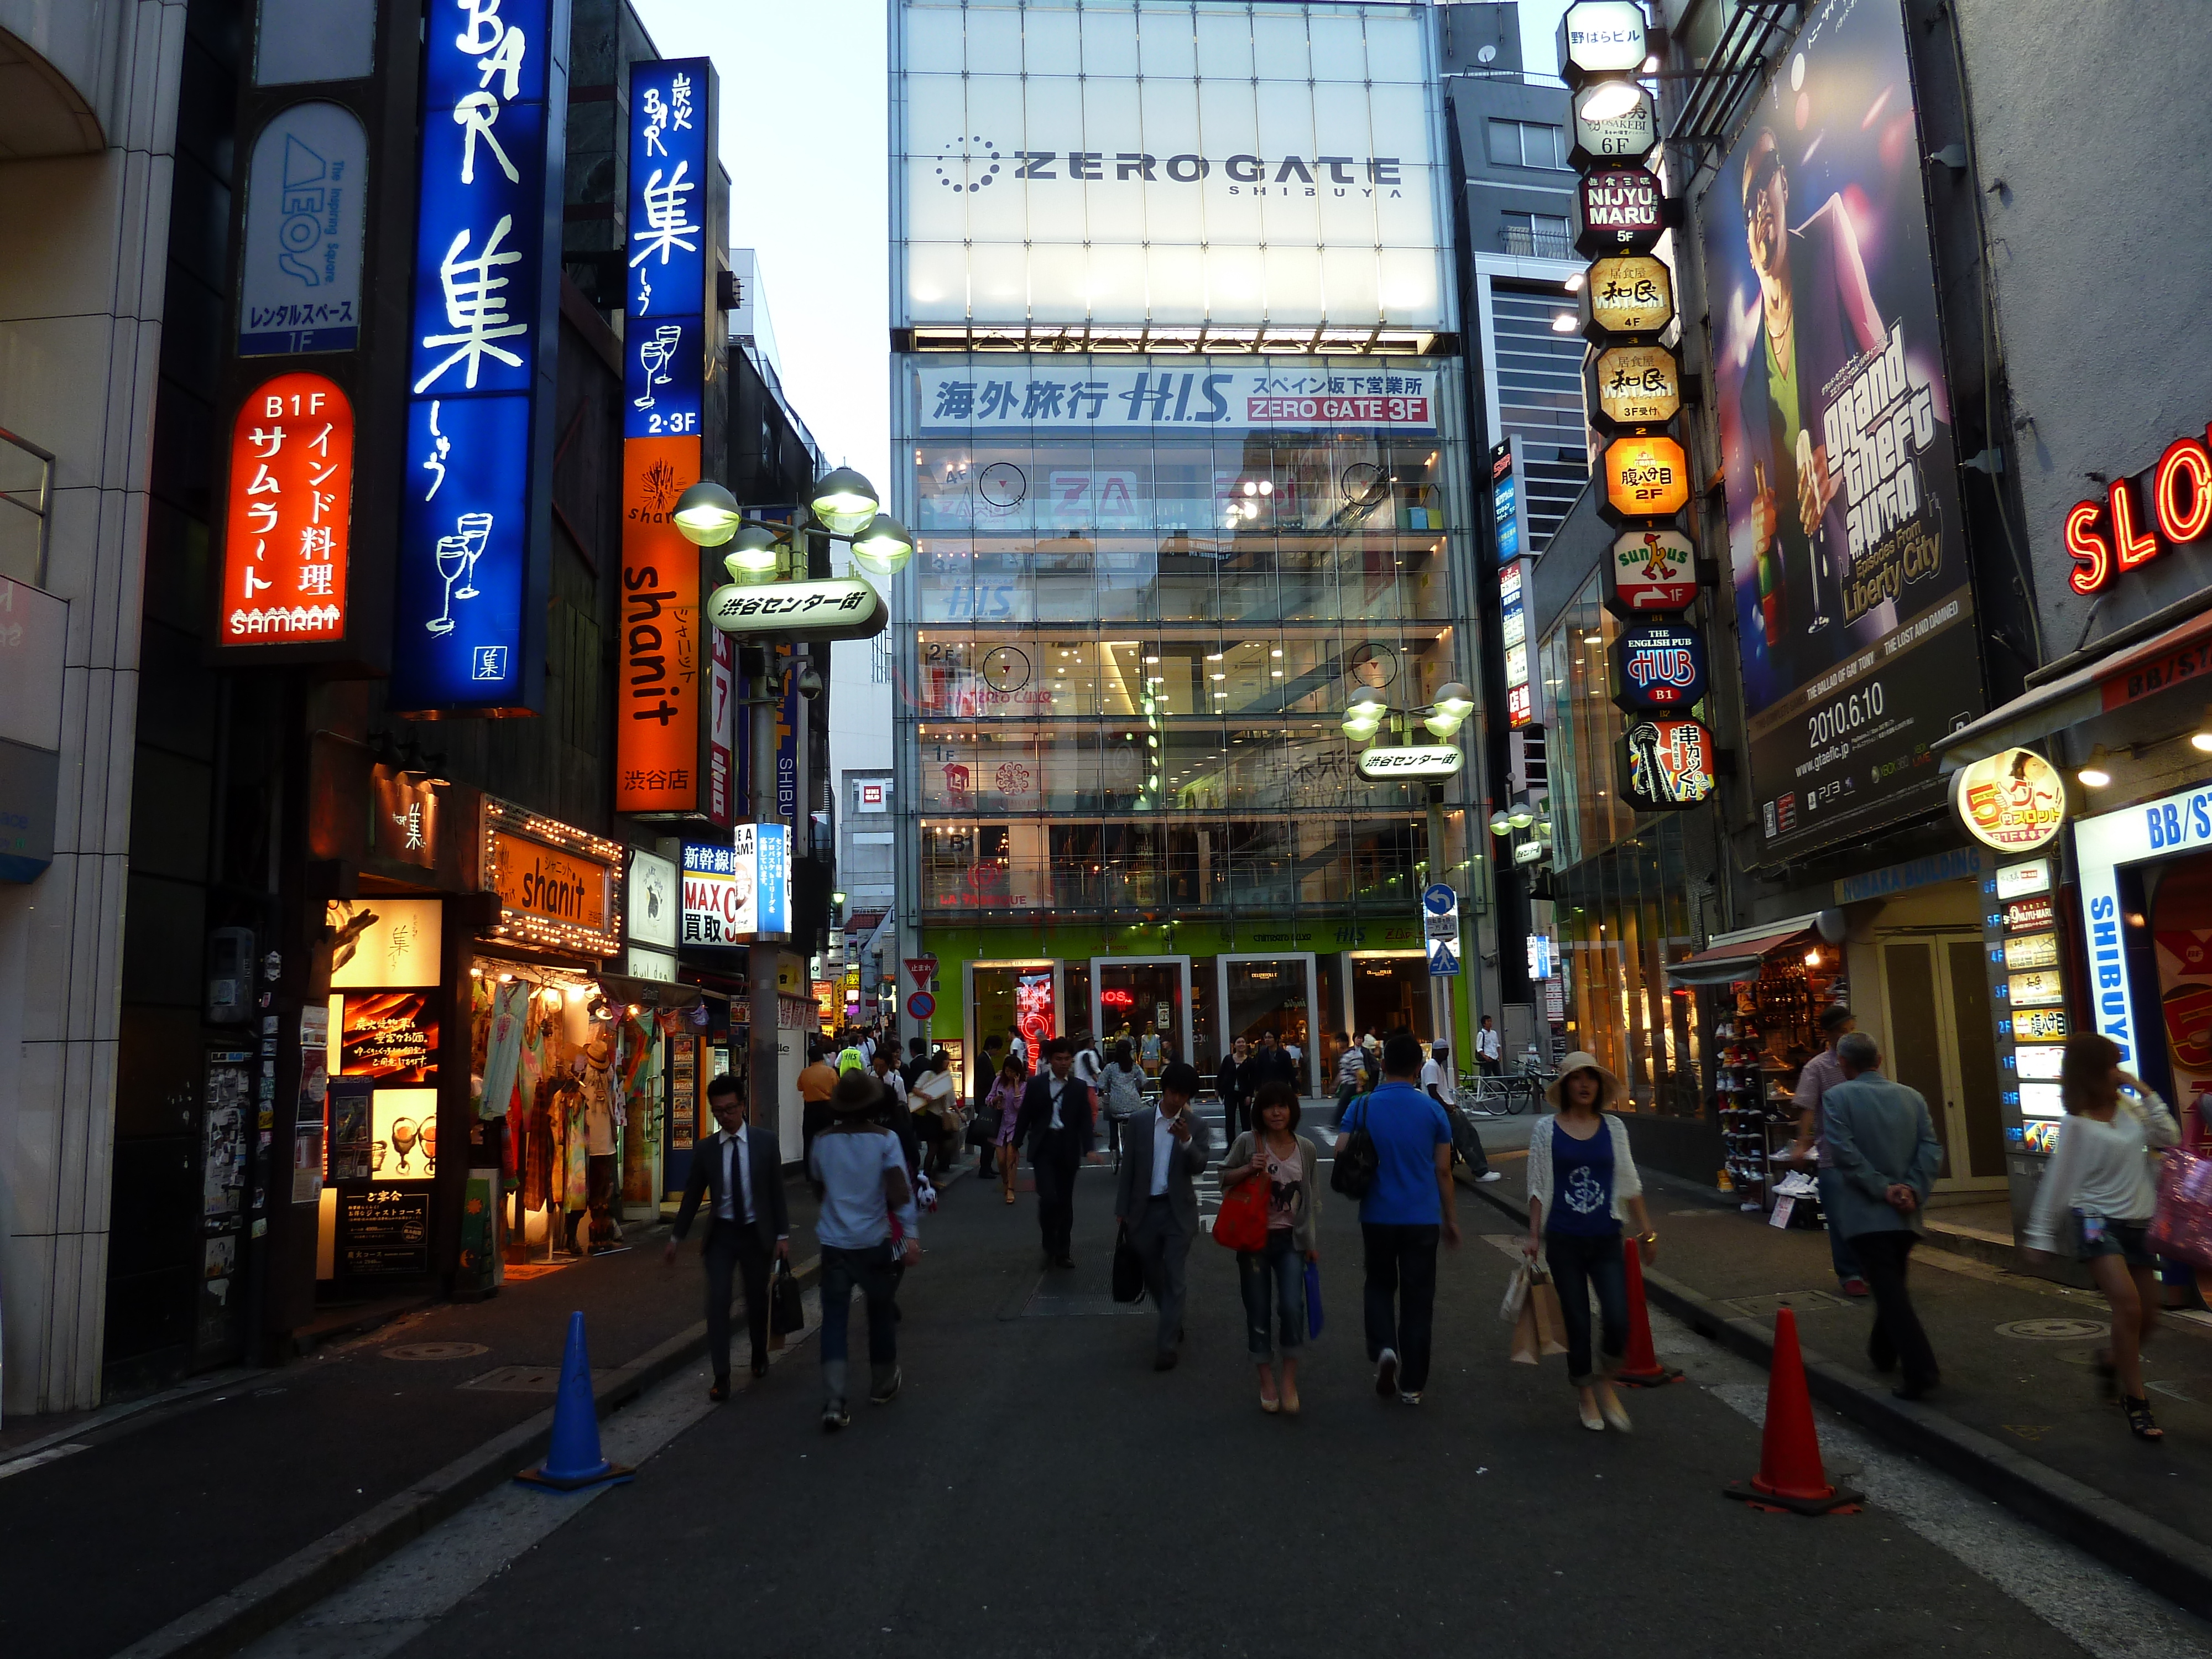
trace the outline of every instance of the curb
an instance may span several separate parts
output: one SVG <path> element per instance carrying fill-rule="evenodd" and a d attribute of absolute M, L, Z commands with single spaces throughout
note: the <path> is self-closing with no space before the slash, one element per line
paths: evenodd
<path fill-rule="evenodd" d="M 1811 1394 L 1841 1415 L 1948 1474 L 2200 1617 L 2212 1617 L 2212 1549 L 2129 1506 L 1934 1410 L 1895 1400 L 1881 1387 L 1804 1346 L 1802 1351 Z M 1699 1334 L 1764 1368 L 1771 1368 L 1773 1349 L 1771 1332 L 1756 1321 L 1733 1316 L 1680 1282 L 1648 1267 L 1643 1276 L 1648 1297 Z M 1477 1194 L 1526 1225 L 1526 1213 L 1485 1189 Z"/>
<path fill-rule="evenodd" d="M 550 1407 L 473 1449 L 261 1572 L 118 1651 L 113 1659 L 209 1659 L 234 1652 L 334 1592 L 470 1503 L 542 1458 L 550 1445 L 554 1413 Z M 703 1319 L 611 1373 L 593 1391 L 596 1413 L 602 1419 L 705 1353 L 706 1329 Z M 819 1276 L 819 1255 L 793 1270 L 802 1282 Z"/>

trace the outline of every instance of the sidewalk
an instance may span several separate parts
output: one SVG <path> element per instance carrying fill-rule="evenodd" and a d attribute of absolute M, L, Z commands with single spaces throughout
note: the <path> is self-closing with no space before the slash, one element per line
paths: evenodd
<path fill-rule="evenodd" d="M 2107 1309 L 2095 1293 L 2014 1273 L 1963 1254 L 1924 1244 L 1913 1255 L 1912 1296 L 1942 1364 L 1943 1386 L 1925 1402 L 1898 1402 L 1864 1358 L 1872 1304 L 1839 1294 L 1825 1232 L 1777 1229 L 1669 1175 L 1644 1172 L 1645 1200 L 1660 1240 L 1656 1267 L 1645 1274 L 1650 1300 L 1707 1334 L 1766 1364 L 1777 1308 L 1793 1307 L 1815 1396 L 2202 1614 L 2212 1611 L 2212 1321 L 2169 1316 L 2147 1356 L 2146 1382 L 2166 1440 L 2150 1444 L 2133 1440 L 2116 1407 L 2101 1402 L 2090 1356 L 2108 1332 Z M 1525 1157 L 1492 1155 L 1503 1180 L 1472 1193 L 1526 1223 Z"/>
<path fill-rule="evenodd" d="M 544 1445 L 570 1311 L 582 1310 L 602 1415 L 702 1352 L 702 1281 L 696 1229 L 673 1270 L 662 1266 L 665 1224 L 626 1223 L 628 1249 L 513 1281 L 481 1304 L 439 1303 L 277 1369 L 228 1373 L 226 1382 L 124 1415 L 91 1413 L 38 1464 L 0 1477 L 0 1552 L 10 1590 L 0 1597 L 0 1651 L 54 1659 L 100 1659 L 165 1631 L 159 1651 L 187 1652 L 164 1628 L 223 1596 L 237 1607 L 279 1588 L 266 1580 L 249 1597 L 234 1595 L 258 1575 L 350 1574 L 439 1516 L 526 1467 Z M 802 1182 L 790 1188 L 794 1255 L 811 1256 L 813 1198 Z M 738 1323 L 735 1358 L 743 1368 L 744 1334 Z"/>

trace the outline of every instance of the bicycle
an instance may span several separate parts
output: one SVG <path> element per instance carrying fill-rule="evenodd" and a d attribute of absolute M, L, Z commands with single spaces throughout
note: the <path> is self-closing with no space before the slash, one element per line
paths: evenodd
<path fill-rule="evenodd" d="M 1511 1115 L 1518 1109 L 1511 1079 L 1484 1073 L 1462 1074 L 1459 1083 L 1459 1102 L 1464 1107 L 1479 1115 L 1492 1117 Z"/>
<path fill-rule="evenodd" d="M 1510 1113 L 1516 1113 L 1524 1109 L 1534 1110 L 1540 1109 L 1546 1091 L 1557 1076 L 1556 1073 L 1536 1069 L 1524 1069 L 1506 1079 L 1510 1087 L 1507 1109 Z"/>

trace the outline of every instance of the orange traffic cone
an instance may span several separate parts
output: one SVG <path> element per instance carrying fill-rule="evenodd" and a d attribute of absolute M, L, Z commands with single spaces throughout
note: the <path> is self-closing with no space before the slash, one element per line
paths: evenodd
<path fill-rule="evenodd" d="M 1616 1381 L 1624 1384 L 1641 1388 L 1662 1386 L 1681 1379 L 1682 1371 L 1661 1365 L 1656 1355 L 1646 1305 L 1638 1245 L 1633 1238 L 1625 1238 L 1623 1245 L 1626 1267 L 1629 1321 L 1628 1348 Z"/>
<path fill-rule="evenodd" d="M 1784 1306 L 1778 1313 L 1763 1436 L 1760 1471 L 1749 1483 L 1732 1482 L 1723 1491 L 1770 1513 L 1788 1510 L 1804 1515 L 1856 1512 L 1863 1495 L 1828 1483 L 1820 1450 L 1793 1310 Z"/>

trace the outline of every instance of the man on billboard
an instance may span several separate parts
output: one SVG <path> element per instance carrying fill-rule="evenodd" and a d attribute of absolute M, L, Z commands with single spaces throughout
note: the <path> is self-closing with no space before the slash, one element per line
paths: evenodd
<path fill-rule="evenodd" d="M 1765 641 L 1771 651 L 1788 652 L 1784 640 L 1820 633 L 1837 619 L 1838 558 L 1847 577 L 1849 556 L 1836 501 L 1838 480 L 1819 432 L 1821 388 L 1863 353 L 1879 352 L 1885 340 L 1854 228 L 1839 195 L 1832 195 L 1794 229 L 1790 223 L 1790 182 L 1775 133 L 1769 128 L 1755 134 L 1743 166 L 1742 198 L 1747 241 L 1761 292 L 1761 348 L 1747 359 L 1741 394 L 1744 437 L 1753 464 L 1752 524 Z"/>

